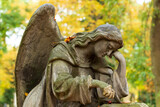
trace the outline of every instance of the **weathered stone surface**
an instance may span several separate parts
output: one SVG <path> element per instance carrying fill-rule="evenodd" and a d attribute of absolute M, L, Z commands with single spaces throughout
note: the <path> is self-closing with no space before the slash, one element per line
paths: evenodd
<path fill-rule="evenodd" d="M 144 103 L 131 103 L 129 104 L 105 104 L 100 107 L 150 107 Z"/>
<path fill-rule="evenodd" d="M 17 58 L 15 70 L 16 82 L 16 86 L 18 107 L 98 107 L 99 103 L 104 104 L 109 101 L 116 103 L 120 103 L 122 98 L 127 96 L 129 92 L 127 83 L 126 74 L 126 63 L 124 57 L 118 50 L 123 47 L 123 41 L 122 36 L 119 29 L 113 25 L 107 24 L 101 25 L 91 32 L 87 32 L 77 33 L 72 36 L 65 39 L 61 36 L 58 26 L 55 19 L 55 9 L 53 5 L 49 4 L 44 4 L 34 13 L 24 33 L 19 50 Z M 107 63 L 104 56 L 112 57 L 113 56 L 119 63 L 116 70 L 112 69 Z M 29 93 L 26 98 L 25 93 Z"/>

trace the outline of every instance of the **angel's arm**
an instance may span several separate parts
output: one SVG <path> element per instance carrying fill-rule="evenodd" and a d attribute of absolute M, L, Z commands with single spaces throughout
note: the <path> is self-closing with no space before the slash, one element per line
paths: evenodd
<path fill-rule="evenodd" d="M 53 92 L 57 99 L 63 100 L 66 101 L 78 101 L 82 103 L 83 104 L 90 103 L 91 101 L 91 94 L 89 88 L 90 87 L 92 78 L 89 76 L 81 76 L 83 77 L 78 76 L 74 78 L 73 77 L 70 72 L 71 72 L 72 68 L 70 64 L 61 60 L 57 60 L 52 63 L 52 86 Z"/>
<path fill-rule="evenodd" d="M 74 78 L 70 73 L 72 68 L 69 64 L 63 61 L 59 60 L 52 63 L 52 78 L 53 78 L 52 82 L 53 92 L 56 97 L 61 100 L 70 101 L 79 101 L 83 104 L 90 103 L 91 101 L 91 93 L 90 88 L 94 88 L 99 87 L 105 90 L 104 95 L 107 97 L 114 97 L 114 92 L 111 87 L 107 83 L 97 80 L 92 79 L 90 75 L 82 76 L 78 76 Z M 109 94 L 108 91 L 105 91 L 109 88 L 110 89 L 108 90 L 112 90 Z M 107 86 L 108 88 L 106 88 Z"/>
<path fill-rule="evenodd" d="M 119 64 L 117 70 L 116 70 L 120 78 L 125 78 L 126 74 L 126 64 L 124 56 L 118 51 L 117 51 L 113 53 L 114 57 L 118 60 Z"/>
<path fill-rule="evenodd" d="M 117 70 L 116 70 L 120 78 L 125 78 L 126 72 L 126 64 L 124 56 L 118 51 L 117 51 L 113 53 L 113 56 L 118 60 L 119 64 Z M 104 67 L 106 66 L 102 67 L 101 67 L 97 69 L 99 71 L 97 72 L 103 73 L 108 75 L 112 75 L 113 73 L 113 69 L 109 67 Z"/>

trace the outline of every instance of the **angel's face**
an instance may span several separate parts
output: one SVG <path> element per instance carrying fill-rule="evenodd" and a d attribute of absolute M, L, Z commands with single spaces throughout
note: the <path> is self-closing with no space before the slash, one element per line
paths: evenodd
<path fill-rule="evenodd" d="M 110 57 L 111 57 L 113 52 L 117 50 L 118 50 L 119 44 L 115 42 L 111 41 L 104 40 L 100 40 L 96 42 L 94 46 L 94 51 L 96 56 L 99 57 L 104 57 L 106 55 Z"/>

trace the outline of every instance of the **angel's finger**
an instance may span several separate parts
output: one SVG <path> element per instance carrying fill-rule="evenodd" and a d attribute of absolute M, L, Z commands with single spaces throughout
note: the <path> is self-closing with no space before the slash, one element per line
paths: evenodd
<path fill-rule="evenodd" d="M 115 95 L 115 91 L 113 90 L 112 90 L 112 97 L 113 99 Z"/>
<path fill-rule="evenodd" d="M 110 99 L 111 99 L 113 95 L 112 91 L 108 97 Z"/>
<path fill-rule="evenodd" d="M 105 91 L 106 92 L 103 92 L 104 97 L 105 96 L 109 94 L 109 93 Z"/>
<path fill-rule="evenodd" d="M 114 97 L 114 93 L 112 93 L 111 99 L 115 98 Z"/>
<path fill-rule="evenodd" d="M 115 96 L 115 91 L 113 89 L 113 99 Z"/>
<path fill-rule="evenodd" d="M 113 91 L 113 93 L 112 96 L 113 94 L 112 98 L 114 98 L 115 94 Z"/>
<path fill-rule="evenodd" d="M 104 96 L 109 97 L 111 93 L 109 91 L 107 94 L 106 92 Z"/>

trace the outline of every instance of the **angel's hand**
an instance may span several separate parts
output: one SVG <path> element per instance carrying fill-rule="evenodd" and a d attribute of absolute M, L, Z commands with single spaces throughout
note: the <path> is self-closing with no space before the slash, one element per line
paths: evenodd
<path fill-rule="evenodd" d="M 115 91 L 113 90 L 111 85 L 109 85 L 103 89 L 103 94 L 104 96 L 110 98 L 108 99 L 113 99 L 115 95 Z"/>
<path fill-rule="evenodd" d="M 114 57 L 119 61 L 123 60 L 124 58 L 124 57 L 119 51 L 115 51 L 113 54 Z"/>

